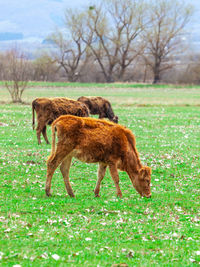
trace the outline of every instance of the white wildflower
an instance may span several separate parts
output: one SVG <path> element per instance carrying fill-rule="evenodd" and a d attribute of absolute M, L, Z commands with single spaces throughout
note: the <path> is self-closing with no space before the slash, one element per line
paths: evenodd
<path fill-rule="evenodd" d="M 60 259 L 60 256 L 56 254 L 54 254 L 53 253 L 52 258 L 57 261 L 58 260 Z"/>
<path fill-rule="evenodd" d="M 91 241 L 92 239 L 88 237 L 89 238 L 85 238 L 86 241 Z"/>

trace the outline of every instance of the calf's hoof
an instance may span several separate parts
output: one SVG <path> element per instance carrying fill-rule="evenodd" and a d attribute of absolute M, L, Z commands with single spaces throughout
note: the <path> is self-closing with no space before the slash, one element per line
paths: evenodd
<path fill-rule="evenodd" d="M 51 194 L 49 190 L 45 190 L 46 194 L 46 196 L 50 197 L 51 195 Z"/>

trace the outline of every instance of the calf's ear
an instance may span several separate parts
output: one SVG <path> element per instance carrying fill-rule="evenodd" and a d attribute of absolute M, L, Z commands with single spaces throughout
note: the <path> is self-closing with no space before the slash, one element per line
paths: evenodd
<path fill-rule="evenodd" d="M 151 175 L 151 168 L 147 166 L 143 167 L 142 167 L 139 172 L 141 179 L 145 179 L 143 178 L 148 177 Z"/>

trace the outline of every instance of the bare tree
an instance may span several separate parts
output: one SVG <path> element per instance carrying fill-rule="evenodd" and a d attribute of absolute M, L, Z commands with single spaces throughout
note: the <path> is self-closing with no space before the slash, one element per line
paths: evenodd
<path fill-rule="evenodd" d="M 52 59 L 48 53 L 47 52 L 43 52 L 32 62 L 33 74 L 33 80 L 41 81 L 39 80 L 46 81 L 54 81 L 58 70 L 58 66 L 56 65 L 56 61 Z"/>
<path fill-rule="evenodd" d="M 27 87 L 29 79 L 29 63 L 25 54 L 18 49 L 15 48 L 10 50 L 5 53 L 5 59 L 3 65 L 3 77 L 5 86 L 9 92 L 11 96 L 12 100 L 12 102 L 16 103 L 18 102 L 22 102 L 22 95 L 24 91 Z"/>
<path fill-rule="evenodd" d="M 126 69 L 138 55 L 140 51 L 138 43 L 138 36 L 143 29 L 144 25 L 144 10 L 145 10 L 143 1 L 119 0 L 103 0 L 100 5 L 91 7 L 85 12 L 85 30 L 82 36 L 83 41 L 89 46 L 98 63 L 105 78 L 106 82 L 110 82 L 114 81 L 114 76 L 116 76 L 122 80 Z"/>
<path fill-rule="evenodd" d="M 149 11 L 150 21 L 149 27 L 146 27 L 143 33 L 143 39 L 146 43 L 146 47 L 144 55 L 144 59 L 147 65 L 150 67 L 153 74 L 153 83 L 159 83 L 161 74 L 166 70 L 172 68 L 173 64 L 171 58 L 174 54 L 180 47 L 181 35 L 183 32 L 185 26 L 188 22 L 192 13 L 191 6 L 185 5 L 181 2 L 177 0 L 171 0 L 167 1 L 163 0 L 155 0 L 150 3 Z"/>
<path fill-rule="evenodd" d="M 68 80 L 73 82 L 77 80 L 81 74 L 81 68 L 83 68 L 88 59 L 87 46 L 81 39 L 82 33 L 82 13 L 75 14 L 77 13 L 71 10 L 66 10 L 65 15 L 65 20 L 66 30 L 65 32 L 57 31 L 48 38 L 53 41 L 54 45 L 57 49 L 57 52 L 53 54 L 53 56 L 58 65 L 65 70 L 66 74 L 67 74 Z"/>
<path fill-rule="evenodd" d="M 135 1 L 107 0 L 108 5 L 107 9 L 111 18 L 114 23 L 113 24 L 115 35 L 113 35 L 113 39 L 111 40 L 116 46 L 119 52 L 117 56 L 118 56 L 118 69 L 117 76 L 119 80 L 123 80 L 126 69 L 133 63 L 144 50 L 144 45 L 140 41 L 140 35 L 143 30 L 148 22 L 145 15 L 146 11 L 146 6 L 144 1 Z"/>
<path fill-rule="evenodd" d="M 97 7 L 92 7 L 87 11 L 86 12 L 86 17 L 87 21 L 85 27 L 86 25 L 86 29 L 82 36 L 83 41 L 88 45 L 100 67 L 103 74 L 105 78 L 106 82 L 112 82 L 113 80 L 113 70 L 117 63 L 117 58 L 113 55 L 115 55 L 117 51 L 110 47 L 111 45 L 108 39 L 107 38 L 109 29 L 108 27 L 108 23 L 106 15 L 102 10 L 102 6 L 101 5 Z M 111 54 L 111 51 L 113 51 L 113 54 Z"/>
<path fill-rule="evenodd" d="M 184 56 L 184 59 L 188 60 L 184 63 L 186 69 L 185 70 L 182 74 L 181 81 L 185 83 L 189 83 L 200 84 L 200 53 L 197 53 L 196 51 L 191 54 L 188 53 L 188 54 Z"/>

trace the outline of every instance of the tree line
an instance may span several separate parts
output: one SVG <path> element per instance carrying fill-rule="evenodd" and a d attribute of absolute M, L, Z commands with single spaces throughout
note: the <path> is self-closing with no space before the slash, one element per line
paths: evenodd
<path fill-rule="evenodd" d="M 60 67 L 64 69 L 69 81 L 75 81 L 79 79 L 88 63 L 93 64 L 100 72 L 105 82 L 122 81 L 127 81 L 127 73 L 134 69 L 135 65 L 139 62 L 145 64 L 145 71 L 149 70 L 152 75 L 152 80 L 154 84 L 160 82 L 162 73 L 173 67 L 173 57 L 182 52 L 182 43 L 183 31 L 190 19 L 192 14 L 192 8 L 181 1 L 175 0 L 163 1 L 165 0 L 150 0 L 146 1 L 128 0 L 103 0 L 97 5 L 88 7 L 84 10 L 80 11 L 74 10 L 66 10 L 65 15 L 65 27 L 66 31 L 59 30 L 51 35 L 49 39 L 58 50 L 52 56 Z"/>

